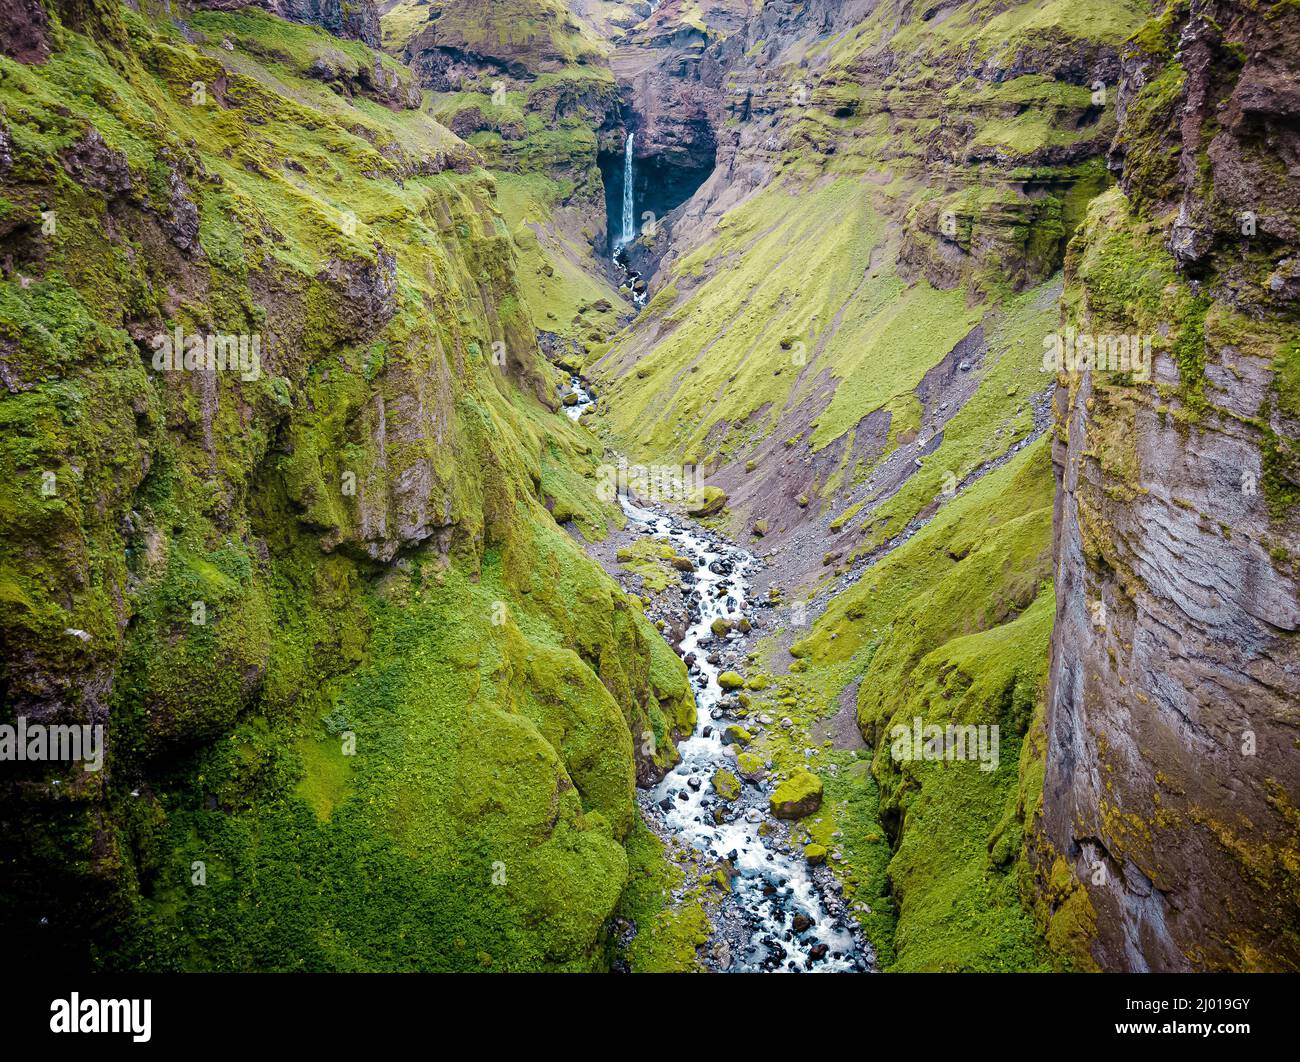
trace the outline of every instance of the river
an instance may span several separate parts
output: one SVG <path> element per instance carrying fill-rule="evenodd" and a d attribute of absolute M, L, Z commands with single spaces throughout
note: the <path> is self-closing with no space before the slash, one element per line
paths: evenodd
<path fill-rule="evenodd" d="M 676 839 L 730 868 L 730 890 L 714 915 L 714 943 L 722 943 L 718 968 L 730 971 L 864 971 L 874 969 L 874 954 L 838 894 L 829 868 L 813 869 L 769 810 L 768 795 L 775 784 L 770 778 L 756 784 L 742 782 L 739 799 L 724 802 L 712 788 L 713 775 L 721 768 L 736 774 L 736 748 L 721 741 L 727 725 L 744 722 L 732 713 L 737 701 L 725 694 L 718 681 L 722 668 L 707 659 L 719 642 L 711 628 L 716 619 L 753 619 L 746 576 L 763 562 L 739 546 L 681 516 L 665 513 L 633 502 L 624 493 L 618 499 L 632 529 L 666 542 L 695 565 L 686 578 L 686 629 L 678 651 L 686 661 L 697 708 L 696 730 L 677 745 L 682 761 L 653 788 L 639 793 L 645 821 L 663 838 Z M 575 375 L 569 385 L 579 402 L 564 411 L 576 421 L 593 402 L 583 380 Z M 738 644 L 744 637 L 737 631 L 725 636 Z M 765 821 L 770 833 L 759 832 Z"/>

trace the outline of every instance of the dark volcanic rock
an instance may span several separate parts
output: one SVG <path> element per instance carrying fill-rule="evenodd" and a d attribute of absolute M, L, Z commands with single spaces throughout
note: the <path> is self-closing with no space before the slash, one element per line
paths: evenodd
<path fill-rule="evenodd" d="M 66 170 L 72 178 L 85 187 L 111 197 L 131 190 L 132 182 L 129 167 L 125 156 L 107 146 L 96 129 L 90 128 L 83 139 L 64 151 L 60 157 Z"/>
<path fill-rule="evenodd" d="M 0 53 L 23 63 L 42 63 L 48 57 L 50 50 L 48 19 L 40 0 L 0 0 Z"/>

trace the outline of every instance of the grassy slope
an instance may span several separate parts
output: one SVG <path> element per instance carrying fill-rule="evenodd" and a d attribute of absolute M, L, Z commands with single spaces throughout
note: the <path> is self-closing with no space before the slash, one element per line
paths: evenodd
<path fill-rule="evenodd" d="M 466 148 L 426 115 L 335 92 L 303 74 L 320 51 L 365 49 L 258 13 L 196 13 L 188 23 L 209 41 L 193 47 L 169 25 L 103 4 L 98 21 L 132 42 L 129 53 L 65 32 L 48 65 L 30 69 L 0 58 L 0 94 L 14 151 L 0 216 L 26 225 L 46 203 L 57 211 L 59 230 L 0 289 L 0 316 L 14 374 L 32 385 L 2 399 L 0 621 L 24 667 L 8 672 L 11 693 L 40 697 L 39 676 L 111 675 L 110 772 L 55 803 L 57 792 L 5 809 L 6 918 L 19 928 L 52 910 L 45 955 L 60 946 L 97 965 L 224 969 L 590 968 L 603 962 L 602 927 L 624 890 L 637 736 L 688 727 L 694 711 L 683 669 L 638 611 L 558 527 L 543 500 L 599 535 L 608 513 L 594 498 L 591 438 L 530 397 L 554 382 L 536 354 L 507 231 L 485 171 L 437 172 Z M 205 403 L 192 378 L 152 376 L 126 328 L 163 328 L 266 333 L 262 380 L 217 379 L 215 406 Z M 410 545 L 400 565 L 383 569 L 362 558 L 380 516 L 391 529 L 411 519 L 409 476 L 431 477 L 448 521 L 434 548 Z M 110 208 L 49 161 L 83 137 L 88 122 L 128 161 L 133 189 Z M 330 262 L 381 269 L 377 247 L 396 255 L 391 320 L 356 313 L 322 272 Z M 166 157 L 197 202 L 202 253 L 187 261 L 160 235 L 157 218 L 168 216 Z M 223 105 L 191 105 L 192 82 L 218 85 L 226 62 Z M 370 410 L 388 403 L 388 436 L 381 452 Z M 62 492 L 48 499 L 38 491 L 42 469 L 56 469 Z M 412 428 L 404 431 L 418 381 L 432 381 Z M 510 351 L 505 373 L 488 360 L 497 340 Z M 189 623 L 194 599 L 207 601 L 210 623 Z M 356 497 L 339 489 L 345 471 L 357 473 Z M 196 860 L 206 865 L 206 885 L 192 884 Z M 84 648 L 62 630 L 88 630 Z"/>
<path fill-rule="evenodd" d="M 498 178 L 498 202 L 511 231 L 519 264 L 518 272 L 524 300 L 537 326 L 585 346 L 601 342 L 618 327 L 619 314 L 627 310 L 627 303 L 615 288 L 589 265 L 590 248 L 578 244 L 564 227 L 555 223 L 556 205 L 564 195 L 553 180 L 541 174 L 501 173 Z"/>
<path fill-rule="evenodd" d="M 869 191 L 845 179 L 809 192 L 774 185 L 725 218 L 718 239 L 683 259 L 675 283 L 660 294 L 649 311 L 666 337 L 642 350 L 640 334 L 610 355 L 611 362 L 635 348 L 634 371 L 622 377 L 611 393 L 612 418 L 641 452 L 696 454 L 718 418 L 737 424 L 767 406 L 760 424 L 746 426 L 764 436 L 810 393 L 816 373 L 825 365 L 844 385 L 817 422 L 809 444 L 815 450 L 841 435 L 866 412 L 911 393 L 928 367 L 931 352 L 946 353 L 979 317 L 965 309 L 962 292 L 937 292 L 923 281 L 908 289 L 889 269 L 868 270 L 872 250 L 883 238 L 883 227 L 872 210 Z M 701 285 L 674 299 L 674 293 L 703 278 Z M 795 362 L 796 352 L 807 356 L 808 372 Z"/>
<path fill-rule="evenodd" d="M 1028 398 L 1051 383 L 1040 371 L 1043 336 L 1058 327 L 1055 272 L 1067 238 L 1105 178 L 1096 161 L 1045 165 L 1046 153 L 1094 139 L 1103 146 L 1114 129 L 1113 106 L 1093 124 L 1078 124 L 1090 103 L 1090 89 L 1039 75 L 951 83 L 955 56 L 1005 66 L 1025 47 L 1115 46 L 1142 24 L 1144 5 L 1121 0 L 1085 10 L 1066 3 L 972 4 L 935 23 L 896 18 L 895 7 L 881 4 L 856 30 L 805 49 L 829 59 L 809 85 L 811 106 L 782 116 L 784 152 L 778 178 L 724 217 L 713 237 L 679 261 L 657 297 L 596 365 L 606 423 L 633 454 L 735 462 L 772 433 L 783 439 L 820 373 L 835 386 L 829 405 L 793 444 L 811 455 L 852 434 L 860 418 L 881 407 L 891 413 L 891 442 L 916 423 L 916 384 L 975 323 L 983 323 L 988 346 L 983 378 L 973 398 L 946 424 L 942 443 L 891 499 L 858 507 L 838 523 L 861 553 L 880 545 L 940 500 L 938 516 L 833 601 L 768 700 L 775 713 L 793 716 L 795 735 L 764 738 L 778 774 L 802 763 L 809 730 L 835 713 L 841 691 L 857 678 L 859 722 L 876 749 L 871 778 L 847 754 L 821 748 L 826 781 L 856 795 L 856 811 L 833 799 L 820 825 L 804 821 L 815 841 L 843 848 L 846 887 L 886 966 L 896 969 L 1030 969 L 1053 963 L 1020 896 L 1028 877 L 1021 840 L 1041 786 L 1041 711 L 1053 610 L 1050 569 L 1052 477 L 1045 438 L 950 501 L 942 502 L 942 485 L 1007 452 L 1033 428 Z M 969 764 L 894 763 L 885 740 L 890 724 L 916 718 L 1000 724 L 1001 767 L 988 775 Z M 916 274 L 916 265 L 941 254 L 933 231 L 945 211 L 956 217 L 965 258 L 958 287 L 940 291 Z M 857 74 L 857 64 L 885 43 L 907 59 L 882 78 Z M 826 495 L 862 480 L 868 468 L 844 468 L 820 485 Z M 1058 181 L 1050 195 L 1029 199 L 1017 186 L 1023 179 Z M 960 161 L 970 152 L 996 151 L 996 164 L 975 167 Z M 769 76 L 768 99 L 789 97 Z M 781 77 L 805 78 L 804 68 L 792 67 Z"/>
<path fill-rule="evenodd" d="M 807 638 L 793 647 L 801 677 L 822 687 L 827 702 L 852 678 L 859 674 L 858 722 L 875 750 L 873 769 L 881 788 L 881 813 L 897 830 L 897 847 L 887 871 L 899 906 L 894 969 L 1022 969 L 1046 961 L 1018 895 L 1022 808 L 1034 802 L 1033 781 L 1041 746 L 1020 762 L 1025 735 L 1038 725 L 1053 610 L 1050 583 L 1050 532 L 1053 483 L 1046 439 L 1042 439 L 943 507 L 932 522 L 870 570 L 856 585 L 835 598 Z M 894 762 L 890 757 L 889 728 L 896 724 L 910 727 L 917 716 L 926 723 L 997 724 L 1001 727 L 1000 767 L 987 775 L 973 763 Z"/>

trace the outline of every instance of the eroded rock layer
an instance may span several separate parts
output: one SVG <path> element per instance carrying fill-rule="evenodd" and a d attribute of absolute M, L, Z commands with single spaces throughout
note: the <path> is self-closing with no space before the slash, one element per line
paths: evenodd
<path fill-rule="evenodd" d="M 1063 325 L 1083 335 L 1147 337 L 1154 344 L 1151 378 L 1105 370 L 1063 375 L 1057 390 L 1055 556 L 1058 611 L 1053 636 L 1042 835 L 1037 854 L 1052 938 L 1086 965 L 1133 970 L 1294 968 L 1300 961 L 1300 811 L 1300 648 L 1297 643 L 1300 473 L 1295 250 L 1300 213 L 1300 19 L 1294 6 L 1197 2 L 1175 5 L 1125 50 L 1118 135 L 1111 159 L 1121 185 L 1095 202 L 1068 264 Z"/>

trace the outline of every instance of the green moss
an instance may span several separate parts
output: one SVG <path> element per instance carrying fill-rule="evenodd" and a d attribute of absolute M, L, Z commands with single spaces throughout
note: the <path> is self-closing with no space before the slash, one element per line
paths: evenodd
<path fill-rule="evenodd" d="M 720 769 L 714 772 L 712 780 L 713 787 L 720 799 L 729 802 L 736 800 L 740 793 L 741 784 L 739 779 L 731 772 L 724 769 Z"/>
<path fill-rule="evenodd" d="M 669 586 L 678 584 L 682 575 L 673 562 L 681 559 L 671 545 L 654 539 L 642 538 L 617 551 L 617 559 L 621 567 L 640 578 L 642 587 L 653 593 L 660 593 Z"/>
<path fill-rule="evenodd" d="M 308 802 L 320 821 L 327 821 L 335 809 L 346 799 L 349 790 L 350 760 L 341 741 L 329 741 L 303 740 L 298 746 L 304 764 L 304 775 L 295 790 L 295 794 Z"/>
<path fill-rule="evenodd" d="M 979 970 L 1051 968 L 1029 913 L 1021 906 L 1016 863 L 1023 858 L 1023 821 L 1020 817 L 1020 753 L 1022 738 L 1046 677 L 1054 597 L 1046 590 L 1022 616 L 1010 623 L 946 643 L 922 659 L 904 697 L 896 698 L 892 721 L 909 728 L 916 717 L 927 723 L 999 726 L 998 769 L 986 773 L 980 763 L 900 761 L 885 769 L 886 746 L 877 756 L 877 769 L 888 778 L 886 805 L 899 807 L 903 820 L 901 839 L 889 871 L 900 906 L 895 970 Z"/>
<path fill-rule="evenodd" d="M 1055 282 L 1050 282 L 1010 299 L 983 322 L 987 346 L 983 376 L 975 393 L 945 425 L 941 444 L 894 495 L 873 509 L 871 518 L 861 525 L 864 535 L 854 552 L 866 552 L 898 534 L 913 517 L 935 501 L 947 504 L 958 483 L 989 461 L 1003 455 L 1033 430 L 1033 414 L 1028 400 L 1007 401 L 1021 390 L 1038 390 L 1045 381 L 1041 370 L 1043 337 L 1056 329 Z M 837 519 L 843 527 L 854 516 L 861 505 L 848 509 Z"/>
<path fill-rule="evenodd" d="M 714 486 L 706 486 L 698 499 L 691 502 L 687 507 L 687 511 L 696 518 L 703 518 L 714 515 L 722 511 L 726 505 L 728 500 L 727 494 L 719 488 Z"/>
<path fill-rule="evenodd" d="M 673 892 L 681 887 L 685 877 L 682 872 L 666 860 L 662 842 L 642 824 L 638 825 L 628 842 L 630 865 L 628 885 L 620 904 L 620 915 L 636 925 L 636 934 L 625 956 L 632 971 L 649 973 L 696 972 L 703 969 L 696 950 L 707 942 L 712 927 L 697 897 L 691 896 L 681 903 L 673 903 Z"/>
<path fill-rule="evenodd" d="M 4 176 L 5 209 L 33 220 L 46 202 L 60 218 L 27 285 L 0 285 L 0 341 L 19 386 L 1 398 L 0 613 L 7 650 L 28 653 L 22 696 L 95 689 L 111 701 L 113 774 L 70 813 L 37 801 L 31 836 L 59 833 L 69 844 L 18 850 L 5 820 L 5 902 L 35 904 L 38 879 L 63 912 L 60 943 L 91 967 L 236 970 L 596 969 L 606 961 L 606 927 L 628 885 L 636 771 L 661 771 L 695 718 L 684 667 L 641 613 L 555 523 L 564 511 L 594 537 L 617 515 L 595 495 L 597 455 L 588 434 L 542 404 L 558 380 L 540 358 L 514 246 L 493 204 L 493 182 L 457 139 L 425 114 L 375 99 L 362 75 L 379 67 L 409 85 L 409 73 L 364 47 L 254 10 L 189 14 L 206 44 L 128 12 L 132 51 L 119 53 L 69 30 L 40 67 L 0 59 L 0 91 L 15 164 Z M 138 335 L 173 329 L 263 334 L 262 379 L 155 374 Z M 89 122 L 131 175 L 107 226 L 103 199 L 49 162 L 83 139 Z M 199 248 L 188 255 L 168 239 L 172 169 L 198 214 Z M 330 84 L 307 75 L 318 59 L 333 65 Z M 194 80 L 206 83 L 210 103 L 191 102 Z"/>
<path fill-rule="evenodd" d="M 747 751 L 742 751 L 737 754 L 737 770 L 741 777 L 748 781 L 757 781 L 765 775 L 766 771 L 763 757 L 755 753 Z"/>
<path fill-rule="evenodd" d="M 429 14 L 436 17 L 437 46 L 489 56 L 510 56 L 534 73 L 556 69 L 569 63 L 593 63 L 603 56 L 608 47 L 594 33 L 576 19 L 561 0 L 475 0 L 467 3 L 462 0 L 432 0 Z"/>
<path fill-rule="evenodd" d="M 778 785 L 769 797 L 770 813 L 779 818 L 800 818 L 813 813 L 821 806 L 824 787 L 820 777 L 806 770 L 797 770 Z"/>
<path fill-rule="evenodd" d="M 385 49 L 395 54 L 400 53 L 410 39 L 427 24 L 431 11 L 430 5 L 419 0 L 399 0 L 396 4 L 383 13 L 380 18 L 383 45 Z"/>

